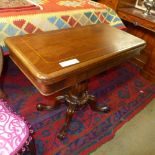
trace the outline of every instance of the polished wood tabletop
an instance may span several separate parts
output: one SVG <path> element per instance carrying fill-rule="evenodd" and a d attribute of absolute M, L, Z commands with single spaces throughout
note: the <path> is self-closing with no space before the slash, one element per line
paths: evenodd
<path fill-rule="evenodd" d="M 108 25 L 104 24 L 97 24 L 93 25 L 75 28 L 66 29 L 62 30 L 58 30 L 21 36 L 10 37 L 5 40 L 6 45 L 10 48 L 10 57 L 23 72 L 31 81 L 38 89 L 43 95 L 49 95 L 57 91 L 75 84 L 81 81 L 89 78 L 94 75 L 99 73 L 131 57 L 139 52 L 145 45 L 145 41 L 123 31 L 112 27 Z M 75 64 L 64 67 L 61 66 L 60 63 L 64 62 L 76 59 Z"/>

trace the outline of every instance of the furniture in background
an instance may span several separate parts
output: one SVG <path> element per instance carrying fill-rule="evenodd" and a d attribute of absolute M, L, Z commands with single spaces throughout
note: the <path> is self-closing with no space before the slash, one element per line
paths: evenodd
<path fill-rule="evenodd" d="M 63 139 L 67 132 L 71 120 L 74 113 L 78 108 L 82 108 L 86 106 L 86 105 L 90 105 L 91 109 L 96 111 L 107 112 L 109 111 L 109 107 L 107 105 L 97 106 L 95 96 L 89 95 L 87 87 L 87 80 L 91 77 L 104 71 L 134 56 L 140 52 L 145 46 L 145 41 L 118 29 L 112 27 L 106 24 L 97 24 L 93 25 L 81 27 L 63 30 L 58 30 L 35 34 L 31 34 L 23 36 L 17 36 L 8 38 L 4 41 L 10 50 L 10 57 L 13 61 L 32 83 L 39 91 L 43 95 L 47 96 L 64 89 L 69 88 L 68 93 L 66 90 L 65 95 L 58 96 L 56 101 L 53 106 L 47 106 L 43 104 L 38 104 L 38 110 L 50 110 L 59 107 L 61 103 L 67 103 L 67 107 L 66 120 L 63 127 L 58 135 L 58 138 Z"/>
<path fill-rule="evenodd" d="M 118 14 L 120 18 L 124 20 L 124 22 L 127 27 L 127 31 L 130 33 L 143 39 L 147 42 L 147 44 L 146 48 L 142 51 L 140 56 L 136 56 L 134 60 L 134 62 L 138 64 L 139 66 L 143 68 L 142 73 L 143 76 L 153 82 L 155 82 L 155 37 L 155 11 L 150 15 L 144 15 L 144 11 L 140 6 L 137 8 L 136 2 L 138 2 L 138 0 L 100 0 L 98 1 L 106 4 L 110 7 L 114 8 L 115 10 Z"/>
<path fill-rule="evenodd" d="M 10 107 L 8 107 L 7 103 L 2 100 L 0 100 L 0 144 L 1 142 L 0 149 L 0 154 L 3 155 L 12 155 L 24 152 L 28 147 L 29 149 L 31 154 L 34 155 L 35 155 L 35 149 L 34 144 L 30 135 L 31 134 L 28 125 L 21 117 L 14 113 L 12 111 Z"/>
<path fill-rule="evenodd" d="M 128 3 L 124 3 L 124 2 L 120 0 L 120 2 L 118 6 L 117 11 L 120 17 L 126 21 L 127 21 L 128 32 L 144 39 L 147 43 L 147 45 L 143 52 L 142 52 L 140 57 L 136 57 L 137 62 L 141 63 L 143 65 L 143 69 L 142 73 L 144 77 L 145 77 L 153 82 L 155 82 L 155 41 L 155 14 L 148 15 L 144 15 L 144 11 L 135 7 L 135 1 L 130 2 L 129 0 L 128 1 Z"/>

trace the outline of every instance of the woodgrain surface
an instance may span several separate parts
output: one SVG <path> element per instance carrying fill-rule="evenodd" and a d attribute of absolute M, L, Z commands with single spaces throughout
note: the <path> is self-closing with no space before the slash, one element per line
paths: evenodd
<path fill-rule="evenodd" d="M 31 81 L 40 91 L 43 95 L 48 95 L 54 92 L 75 84 L 91 77 L 131 57 L 139 52 L 145 45 L 145 41 L 134 36 L 105 24 L 98 24 L 94 25 L 76 28 L 46 32 L 35 34 L 30 34 L 23 36 L 10 37 L 5 40 L 6 45 L 10 48 L 10 57 Z M 74 58 L 78 59 L 80 63 L 67 67 L 62 67 L 58 64 L 63 61 L 69 60 Z"/>

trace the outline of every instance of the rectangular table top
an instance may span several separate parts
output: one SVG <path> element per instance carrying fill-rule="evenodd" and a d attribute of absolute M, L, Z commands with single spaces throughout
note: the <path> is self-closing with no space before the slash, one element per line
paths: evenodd
<path fill-rule="evenodd" d="M 109 65 L 113 63 L 114 64 L 123 60 L 127 57 L 133 55 L 138 51 L 139 52 L 145 45 L 145 41 L 121 30 L 117 29 L 105 24 L 97 24 L 93 25 L 75 28 L 66 29 L 62 30 L 58 30 L 40 33 L 21 36 L 10 37 L 5 40 L 6 45 L 10 48 L 10 56 L 16 63 L 18 66 L 18 63 L 23 64 L 19 66 L 25 66 L 26 69 L 37 81 L 46 85 L 52 84 L 59 81 L 71 76 L 75 74 L 81 74 L 103 65 L 103 70 Z M 68 64 L 73 64 L 65 67 L 61 67 L 61 63 L 65 63 L 66 66 L 66 60 Z M 86 75 L 83 79 L 90 78 Z"/>

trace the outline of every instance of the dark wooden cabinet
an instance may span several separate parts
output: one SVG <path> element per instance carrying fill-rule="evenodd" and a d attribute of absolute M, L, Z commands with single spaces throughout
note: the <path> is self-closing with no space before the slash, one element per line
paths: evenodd
<path fill-rule="evenodd" d="M 143 68 L 142 72 L 143 76 L 152 81 L 155 82 L 155 14 L 150 15 L 146 16 L 143 13 L 144 11 L 135 7 L 136 3 L 136 0 L 111 0 L 111 2 L 104 0 L 100 0 L 100 2 L 104 3 L 105 1 L 105 4 L 111 7 L 116 11 L 119 16 L 124 22 L 127 28 L 127 31 L 132 34 L 143 39 L 147 42 L 147 46 L 146 47 L 141 53 L 139 56 L 135 57 L 134 62 L 141 66 Z"/>

